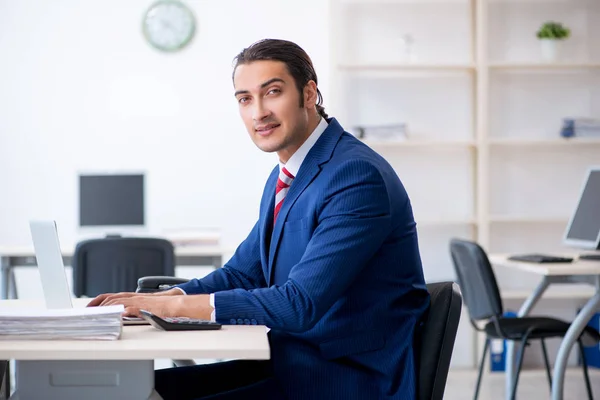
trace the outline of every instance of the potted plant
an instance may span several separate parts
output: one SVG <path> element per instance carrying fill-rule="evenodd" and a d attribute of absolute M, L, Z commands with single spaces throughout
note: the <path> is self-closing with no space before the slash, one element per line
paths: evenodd
<path fill-rule="evenodd" d="M 537 32 L 537 36 L 541 44 L 541 50 L 543 59 L 549 62 L 556 61 L 559 55 L 559 46 L 562 41 L 570 37 L 570 29 L 562 25 L 560 22 L 548 21 L 543 24 Z"/>

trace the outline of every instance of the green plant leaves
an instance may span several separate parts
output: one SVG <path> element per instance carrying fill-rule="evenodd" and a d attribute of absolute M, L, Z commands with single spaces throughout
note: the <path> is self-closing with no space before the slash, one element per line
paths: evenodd
<path fill-rule="evenodd" d="M 537 33 L 537 37 L 540 39 L 567 39 L 570 35 L 570 29 L 562 25 L 560 22 L 549 21 L 544 23 Z"/>

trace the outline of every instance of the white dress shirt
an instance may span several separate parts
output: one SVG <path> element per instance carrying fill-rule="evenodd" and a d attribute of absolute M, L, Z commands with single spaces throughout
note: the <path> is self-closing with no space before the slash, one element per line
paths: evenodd
<path fill-rule="evenodd" d="M 315 129 L 296 152 L 292 155 L 286 164 L 279 162 L 280 171 L 284 167 L 295 177 L 296 177 L 304 160 L 311 149 L 326 129 L 327 129 L 328 125 L 327 121 L 321 117 L 320 121 Z M 209 297 L 209 301 L 214 310 L 211 314 L 211 321 L 215 322 L 216 309 L 214 302 L 214 293 L 211 293 Z M 180 288 L 177 289 L 181 290 L 185 294 L 186 294 L 184 290 Z"/>

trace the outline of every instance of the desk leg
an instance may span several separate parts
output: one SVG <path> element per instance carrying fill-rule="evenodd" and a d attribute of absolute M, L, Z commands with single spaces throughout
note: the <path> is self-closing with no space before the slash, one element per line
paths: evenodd
<path fill-rule="evenodd" d="M 600 288 L 597 288 L 596 294 L 589 300 L 578 314 L 571 324 L 565 336 L 561 342 L 557 356 L 553 373 L 552 394 L 552 400 L 562 400 L 563 398 L 565 372 L 567 367 L 568 359 L 571 350 L 583 330 L 597 310 L 598 305 L 600 305 Z"/>
<path fill-rule="evenodd" d="M 18 294 L 16 280 L 15 273 L 14 269 L 10 268 L 9 269 L 9 290 L 10 292 L 9 297 L 12 299 L 18 299 Z"/>
<path fill-rule="evenodd" d="M 8 299 L 9 291 L 10 271 L 9 262 L 9 258 L 4 256 L 0 256 L 1 277 L 0 288 L 0 296 L 2 300 Z"/>
<path fill-rule="evenodd" d="M 506 352 L 505 390 L 505 399 L 510 400 L 513 383 L 515 379 L 515 354 L 514 341 L 507 341 Z M 540 299 L 550 283 L 550 280 L 545 276 L 533 292 L 526 300 L 518 311 L 518 316 L 522 317 L 528 315 L 532 309 Z"/>

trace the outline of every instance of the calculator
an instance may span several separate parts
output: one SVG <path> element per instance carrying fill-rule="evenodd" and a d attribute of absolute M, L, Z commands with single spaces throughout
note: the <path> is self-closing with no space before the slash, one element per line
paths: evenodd
<path fill-rule="evenodd" d="M 188 317 L 168 317 L 162 318 L 157 316 L 146 310 L 140 310 L 141 316 L 143 318 L 156 328 L 167 331 L 184 330 L 216 330 L 221 329 L 221 324 L 209 320 L 186 318 Z"/>

